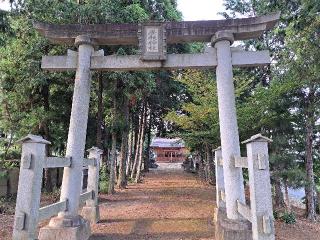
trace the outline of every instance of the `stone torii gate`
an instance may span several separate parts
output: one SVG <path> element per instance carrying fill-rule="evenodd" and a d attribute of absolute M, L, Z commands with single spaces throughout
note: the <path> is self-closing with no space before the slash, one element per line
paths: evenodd
<path fill-rule="evenodd" d="M 195 68 L 216 68 L 221 142 L 223 164 L 225 209 L 221 206 L 219 210 L 224 211 L 227 224 L 221 225 L 225 234 L 221 234 L 218 239 L 248 239 L 247 233 L 243 230 L 247 228 L 247 221 L 239 211 L 239 203 L 245 203 L 242 169 L 234 165 L 234 158 L 240 158 L 239 136 L 236 113 L 232 67 L 260 66 L 270 64 L 269 51 L 259 51 L 255 52 L 243 51 L 231 47 L 234 41 L 258 38 L 266 31 L 274 27 L 279 18 L 279 13 L 269 15 L 242 19 L 234 19 L 210 21 L 165 22 L 161 23 L 127 24 L 60 25 L 41 23 L 35 23 L 35 28 L 53 43 L 74 45 L 78 47 L 78 52 L 71 51 L 65 56 L 44 56 L 42 60 L 42 68 L 51 71 L 76 71 L 76 75 L 66 155 L 72 158 L 72 166 L 64 168 L 63 182 L 60 201 L 68 200 L 67 211 L 59 213 L 57 217 L 51 219 L 50 224 L 40 230 L 39 240 L 60 239 L 88 239 L 90 234 L 90 227 L 84 219 L 78 215 L 79 205 L 79 198 L 81 191 L 82 167 L 85 145 L 90 93 L 91 76 L 90 71 L 116 71 Z M 189 42 L 211 42 L 212 46 L 203 53 L 197 54 L 167 54 L 167 44 L 184 43 Z M 95 52 L 95 48 L 100 45 L 138 45 L 141 55 L 121 56 L 105 56 L 102 50 Z M 274 234 L 263 237 L 257 237 L 253 233 L 253 239 L 274 239 Z M 267 194 L 271 200 L 271 198 L 271 192 Z"/>

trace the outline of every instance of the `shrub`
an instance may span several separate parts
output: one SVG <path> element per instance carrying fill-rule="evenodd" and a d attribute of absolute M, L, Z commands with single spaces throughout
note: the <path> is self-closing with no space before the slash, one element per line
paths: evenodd
<path fill-rule="evenodd" d="M 296 217 L 294 213 L 295 212 L 284 212 L 282 216 L 281 215 L 281 220 L 285 222 L 287 224 L 295 224 L 296 222 Z"/>

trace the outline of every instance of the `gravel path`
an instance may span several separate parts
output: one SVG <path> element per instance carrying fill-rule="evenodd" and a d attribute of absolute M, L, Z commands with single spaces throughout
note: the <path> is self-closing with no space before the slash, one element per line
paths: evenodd
<path fill-rule="evenodd" d="M 104 195 L 100 195 L 100 201 L 101 223 L 92 226 L 92 236 L 89 240 L 131 240 L 135 239 L 144 240 L 214 240 L 214 225 L 212 220 L 215 203 L 215 194 L 214 188 L 200 181 L 195 175 L 183 172 L 179 164 L 169 164 L 160 166 L 157 170 L 153 170 L 146 174 L 142 183 L 136 184 L 130 184 L 126 190 L 119 190 L 112 196 Z M 311 223 L 306 220 L 304 216 L 304 210 L 295 208 L 297 216 L 297 223 L 293 225 L 286 224 L 278 220 L 275 224 L 276 228 L 276 240 L 320 240 L 320 222 L 315 223 Z M 13 214 L 0 214 L 0 240 L 7 240 L 11 239 L 13 220 Z M 46 204 L 57 201 L 57 197 L 50 195 L 50 198 L 43 196 L 42 200 L 42 204 Z M 43 226 L 47 222 L 42 222 L 39 226 Z M 14 209 L 14 202 L 12 206 Z"/>
<path fill-rule="evenodd" d="M 101 196 L 103 202 L 100 208 L 101 216 L 101 222 L 93 227 L 93 236 L 89 239 L 93 240 L 104 239 L 113 240 L 148 239 L 152 240 L 165 239 L 171 240 L 188 239 L 214 239 L 214 227 L 212 219 L 214 203 L 214 189 L 211 187 L 200 182 L 195 176 L 173 168 L 166 170 L 159 168 L 159 170 L 152 171 L 145 176 L 143 183 L 135 185 L 131 185 L 125 190 L 119 192 L 113 196 Z"/>

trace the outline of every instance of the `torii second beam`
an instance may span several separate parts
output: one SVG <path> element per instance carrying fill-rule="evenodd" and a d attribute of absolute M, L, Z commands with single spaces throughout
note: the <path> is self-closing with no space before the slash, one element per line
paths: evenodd
<path fill-rule="evenodd" d="M 211 68 L 217 67 L 216 48 L 209 48 L 205 53 L 195 54 L 168 54 L 166 61 L 145 61 L 141 60 L 139 55 L 131 55 L 121 56 L 117 55 L 103 56 L 96 55 L 91 57 L 91 70 L 98 71 L 112 71 L 145 70 L 168 69 L 188 69 Z M 251 51 L 241 51 L 237 49 L 232 49 L 232 63 L 234 67 L 247 67 L 262 66 L 270 64 L 270 57 L 268 50 L 255 52 Z M 70 53 L 66 56 L 44 56 L 42 59 L 42 69 L 53 71 L 75 71 L 77 68 L 77 55 L 74 51 L 71 55 Z"/>

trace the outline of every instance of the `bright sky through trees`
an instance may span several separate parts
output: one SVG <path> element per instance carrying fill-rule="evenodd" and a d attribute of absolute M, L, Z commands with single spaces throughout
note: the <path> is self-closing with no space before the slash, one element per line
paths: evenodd
<path fill-rule="evenodd" d="M 210 20 L 221 19 L 224 18 L 220 15 L 218 15 L 218 12 L 222 12 L 224 10 L 223 1 L 224 0 L 178 0 L 178 9 L 183 13 L 184 19 L 185 20 Z M 0 9 L 9 10 L 10 6 L 8 0 L 2 1 L 0 0 Z"/>
<path fill-rule="evenodd" d="M 8 0 L 2 1 L 4 0 L 0 0 L 0 9 L 7 10 L 9 10 L 10 6 L 9 1 Z"/>
<path fill-rule="evenodd" d="M 190 21 L 193 20 L 210 20 L 223 19 L 222 15 L 218 15 L 218 12 L 222 12 L 224 11 L 223 0 L 178 0 L 178 8 L 183 14 L 184 20 Z"/>

